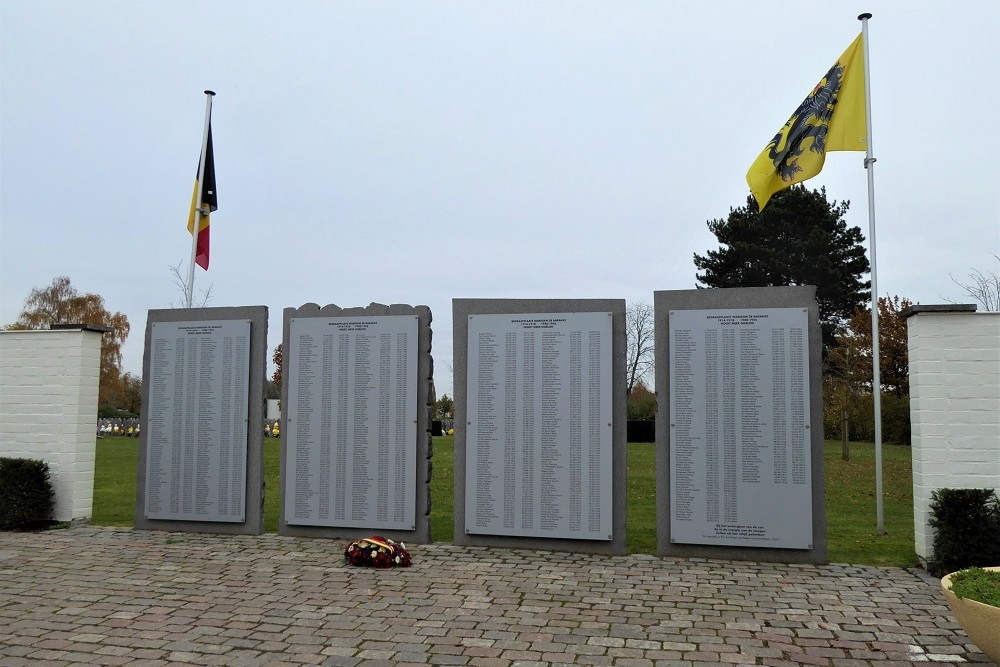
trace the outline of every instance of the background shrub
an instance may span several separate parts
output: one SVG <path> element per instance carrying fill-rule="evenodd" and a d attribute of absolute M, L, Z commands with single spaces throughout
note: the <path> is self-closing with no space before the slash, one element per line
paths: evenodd
<path fill-rule="evenodd" d="M 883 393 L 881 397 L 882 435 L 883 442 L 907 445 L 911 445 L 910 399 L 908 395 L 899 397 L 889 393 Z M 874 442 L 874 407 L 872 394 L 868 393 L 855 398 L 848 415 L 849 429 L 848 437 L 852 442 Z M 826 401 L 824 408 L 824 435 L 826 439 L 842 439 L 842 407 Z M 824 387 L 825 397 L 830 385 Z"/>
<path fill-rule="evenodd" d="M 934 559 L 939 575 L 974 566 L 982 567 L 1000 565 L 1000 503 L 994 489 L 952 489 L 944 488 L 932 493 L 930 526 L 935 530 L 933 542 Z"/>
<path fill-rule="evenodd" d="M 48 463 L 40 460 L 19 458 L 0 458 L 0 529 L 5 530 L 36 527 L 53 522 L 55 503 L 55 496 L 51 483 Z"/>

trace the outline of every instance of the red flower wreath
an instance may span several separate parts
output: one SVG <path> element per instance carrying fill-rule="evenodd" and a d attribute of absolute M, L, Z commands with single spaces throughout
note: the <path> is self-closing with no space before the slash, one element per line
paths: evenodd
<path fill-rule="evenodd" d="M 407 567 L 411 565 L 411 558 L 402 542 L 397 542 L 377 535 L 372 537 L 355 541 L 348 545 L 344 553 L 346 562 L 350 565 L 380 568 L 399 567 Z"/>

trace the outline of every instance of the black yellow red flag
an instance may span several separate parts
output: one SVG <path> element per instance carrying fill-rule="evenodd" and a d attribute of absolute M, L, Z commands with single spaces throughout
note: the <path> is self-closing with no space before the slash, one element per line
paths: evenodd
<path fill-rule="evenodd" d="M 209 261 L 210 239 L 210 213 L 218 209 L 211 124 L 209 123 L 205 153 L 204 172 L 200 183 L 197 170 L 187 228 L 190 233 L 194 234 L 196 211 L 200 208 L 201 212 L 197 235 L 197 244 L 195 256 L 195 263 L 208 271 Z M 201 164 L 199 155 L 199 169 Z"/>

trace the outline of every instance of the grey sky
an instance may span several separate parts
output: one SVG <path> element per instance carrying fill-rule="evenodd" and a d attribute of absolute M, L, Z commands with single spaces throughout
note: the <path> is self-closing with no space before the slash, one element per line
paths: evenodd
<path fill-rule="evenodd" d="M 0 324 L 15 321 L 30 290 L 66 274 L 79 291 L 101 293 L 109 309 L 127 314 L 133 331 L 124 349 L 126 371 L 141 372 L 146 311 L 182 302 L 168 267 L 189 260 L 190 238 L 184 230 L 202 129 L 206 87 L 217 91 L 212 118 L 220 210 L 212 216 L 211 268 L 196 273 L 196 288 L 213 287 L 212 306 L 265 304 L 270 309 L 269 350 L 280 342 L 282 309 L 312 302 L 346 307 L 380 303 L 426 304 L 432 308 L 438 391 L 451 393 L 451 298 L 615 298 L 651 302 L 653 290 L 694 287 L 693 255 L 718 246 L 704 223 L 746 202 L 749 164 L 861 28 L 856 15 L 869 10 L 879 292 L 922 302 L 969 301 L 948 276 L 965 277 L 973 267 L 997 272 L 1000 249 L 1000 4 L 994 0 L 959 2 L 363 2 L 67 2 L 4 0 L 0 5 Z M 808 187 L 826 186 L 830 198 L 853 202 L 847 221 L 868 233 L 867 186 L 861 153 L 835 153 Z"/>

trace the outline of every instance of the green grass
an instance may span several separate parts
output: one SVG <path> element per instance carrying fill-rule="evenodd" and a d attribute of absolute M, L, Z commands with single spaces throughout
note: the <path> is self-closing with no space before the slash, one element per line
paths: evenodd
<path fill-rule="evenodd" d="M 136 480 L 139 440 L 135 438 L 119 437 L 106 437 L 97 440 L 92 523 L 112 526 L 133 525 L 136 506 Z"/>
<path fill-rule="evenodd" d="M 917 564 L 914 549 L 910 447 L 883 445 L 884 524 L 887 534 L 877 536 L 875 485 L 874 446 L 869 443 L 852 443 L 850 461 L 842 461 L 840 441 L 826 441 L 825 460 L 828 556 L 830 561 L 860 564 L 910 566 Z M 93 523 L 100 525 L 129 525 L 133 524 L 138 439 L 114 437 L 97 440 Z M 655 447 L 650 443 L 628 445 L 628 500 L 626 538 L 628 551 L 634 553 L 656 553 Z M 434 438 L 431 527 L 434 541 L 451 542 L 454 534 L 454 437 Z M 265 475 L 264 529 L 276 532 L 280 505 L 279 466 L 279 442 L 266 439 L 264 455 Z"/>
<path fill-rule="evenodd" d="M 868 443 L 852 443 L 850 450 L 851 461 L 842 461 L 840 441 L 827 441 L 825 448 L 825 486 L 827 506 L 827 526 L 828 556 L 830 561 L 862 564 L 912 566 L 917 564 L 914 541 L 911 459 L 911 447 L 898 445 L 883 445 L 883 518 L 885 535 L 877 535 L 875 460 L 874 444 Z"/>
<path fill-rule="evenodd" d="M 279 520 L 281 491 L 280 484 L 280 439 L 266 438 L 264 449 L 265 490 L 264 495 L 264 524 L 266 532 L 277 532 Z"/>
<path fill-rule="evenodd" d="M 431 485 L 431 536 L 436 541 L 452 542 L 454 534 L 454 436 L 444 436 L 433 439 L 433 447 Z"/>

